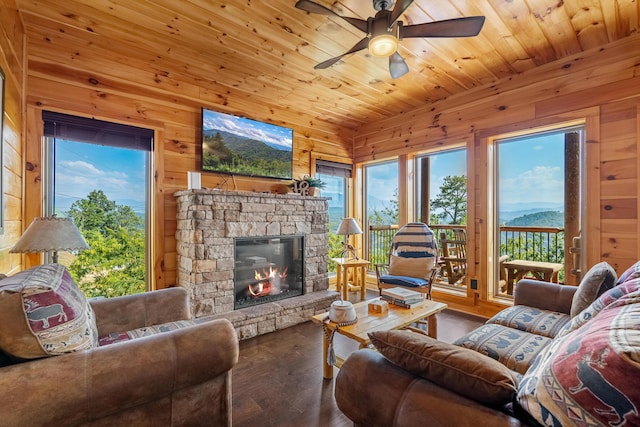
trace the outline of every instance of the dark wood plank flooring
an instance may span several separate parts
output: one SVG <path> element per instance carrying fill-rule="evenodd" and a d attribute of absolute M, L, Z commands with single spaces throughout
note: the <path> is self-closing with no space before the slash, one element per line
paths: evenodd
<path fill-rule="evenodd" d="M 324 380 L 322 374 L 322 327 L 311 322 L 306 322 L 289 328 L 240 342 L 240 353 L 239 362 L 233 370 L 233 425 L 237 427 L 269 426 L 314 427 L 331 427 L 352 426 L 352 422 L 337 409 L 334 397 L 334 380 Z M 444 341 L 450 342 L 481 325 L 486 319 L 446 310 L 438 315 L 438 338 Z M 344 337 L 336 335 L 335 346 L 337 354 L 345 356 L 357 349 L 357 344 Z"/>

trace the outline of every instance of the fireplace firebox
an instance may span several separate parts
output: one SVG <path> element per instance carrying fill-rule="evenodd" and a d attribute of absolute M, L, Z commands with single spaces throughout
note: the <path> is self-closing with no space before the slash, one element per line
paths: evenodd
<path fill-rule="evenodd" d="M 297 235 L 279 236 L 240 238 L 234 238 L 234 286 L 235 296 L 234 309 L 238 309 L 301 295 L 304 293 L 304 236 Z"/>

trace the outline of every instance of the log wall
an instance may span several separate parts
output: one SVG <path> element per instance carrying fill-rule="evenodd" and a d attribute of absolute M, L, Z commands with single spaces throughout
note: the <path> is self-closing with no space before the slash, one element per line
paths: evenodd
<path fill-rule="evenodd" d="M 5 75 L 4 96 L 4 107 L 2 141 L 3 156 L 2 169 L 2 182 L 1 186 L 3 195 L 4 231 L 0 236 L 0 272 L 10 274 L 19 270 L 21 266 L 21 255 L 8 253 L 22 233 L 22 206 L 23 198 L 22 173 L 23 167 L 22 156 L 23 130 L 25 121 L 24 116 L 24 75 L 25 71 L 24 32 L 13 0 L 3 1 L 2 12 L 0 16 L 0 67 Z"/>
<path fill-rule="evenodd" d="M 469 289 L 463 299 L 443 294 L 435 295 L 455 306 L 479 305 L 478 310 L 490 315 L 496 306 L 490 300 L 488 264 L 491 235 L 489 231 L 490 210 L 487 166 L 490 160 L 488 152 L 493 136 L 560 124 L 583 123 L 586 130 L 585 164 L 583 168 L 585 187 L 582 192 L 584 212 L 582 227 L 585 244 L 584 262 L 587 267 L 606 259 L 620 274 L 640 257 L 640 229 L 638 221 L 639 190 L 638 186 L 640 101 L 640 53 L 637 48 L 640 38 L 634 37 L 582 54 L 578 54 L 487 86 L 478 88 L 390 119 L 377 121 L 356 130 L 353 159 L 359 164 L 391 157 L 439 150 L 465 142 L 468 151 L 469 218 L 469 277 L 479 280 L 479 291 Z"/>

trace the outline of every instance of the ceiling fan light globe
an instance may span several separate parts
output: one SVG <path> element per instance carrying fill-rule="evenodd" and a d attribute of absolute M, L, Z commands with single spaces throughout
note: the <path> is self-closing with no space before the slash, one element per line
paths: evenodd
<path fill-rule="evenodd" d="M 398 39 L 394 35 L 388 34 L 382 34 L 373 37 L 370 39 L 368 47 L 369 52 L 372 56 L 381 57 L 387 57 L 393 54 L 397 50 L 398 46 Z"/>

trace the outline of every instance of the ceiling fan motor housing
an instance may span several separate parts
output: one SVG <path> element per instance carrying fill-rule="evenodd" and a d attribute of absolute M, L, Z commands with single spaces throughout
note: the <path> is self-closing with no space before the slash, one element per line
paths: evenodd
<path fill-rule="evenodd" d="M 373 0 L 373 5 L 374 9 L 379 11 L 382 10 L 390 10 L 393 5 L 394 1 L 392 0 Z"/>

